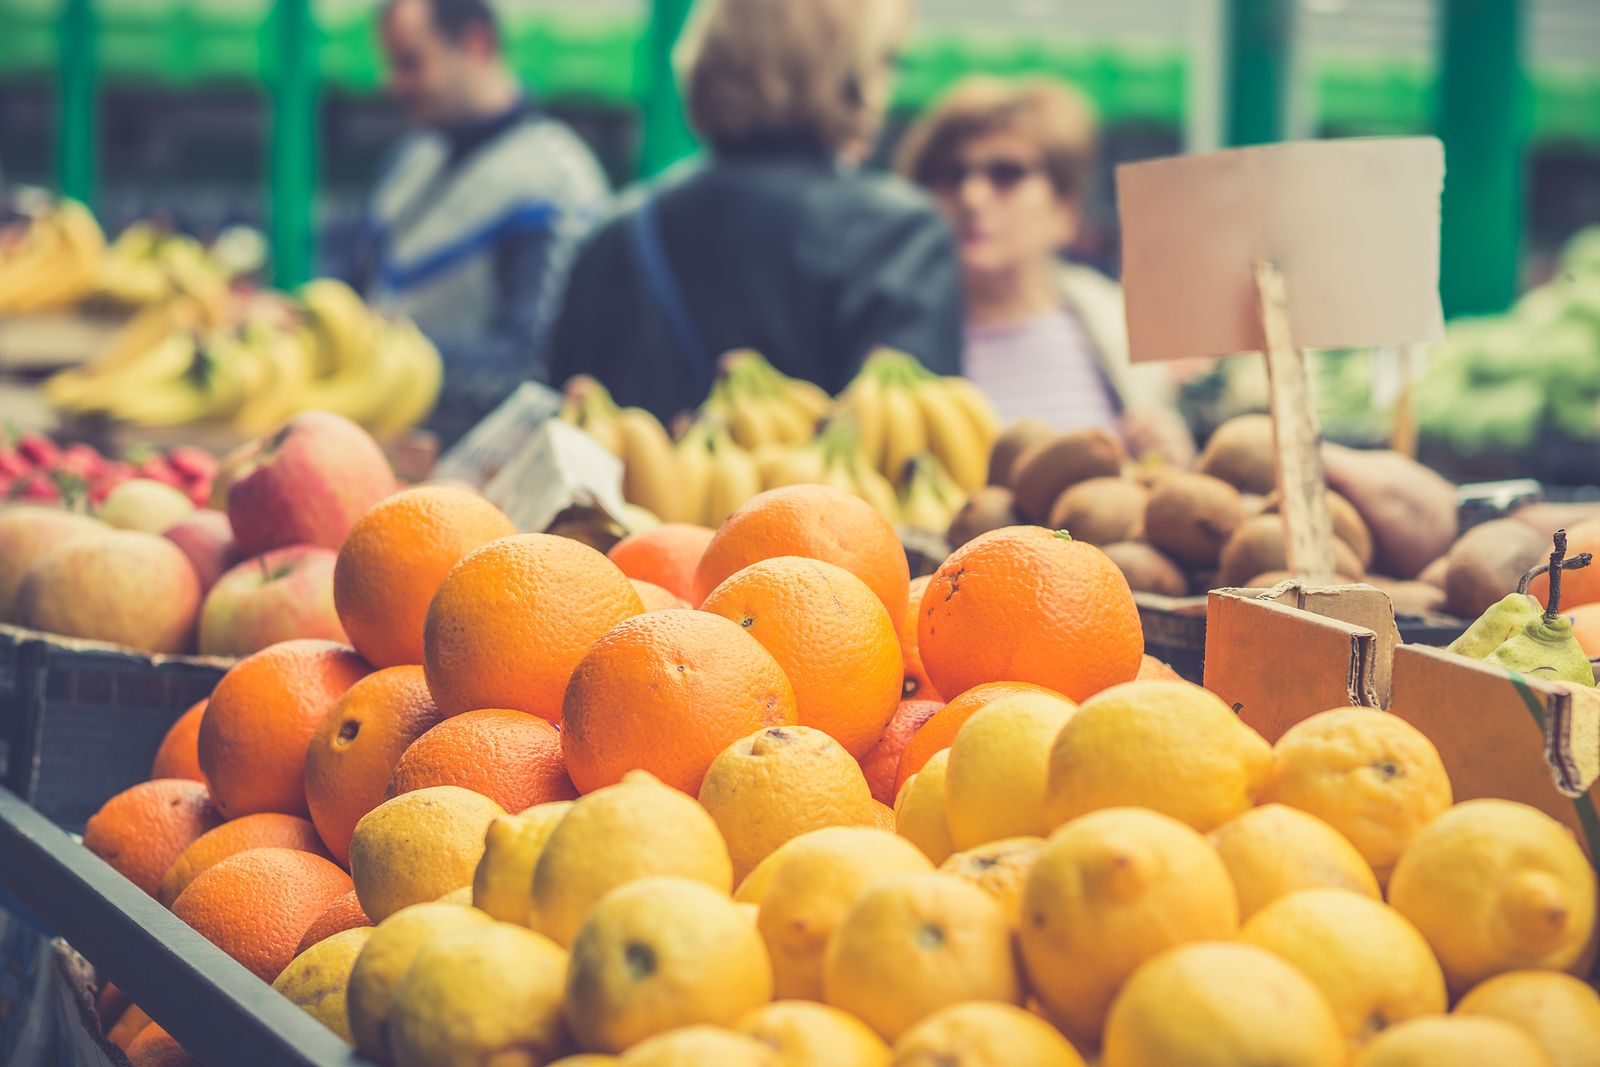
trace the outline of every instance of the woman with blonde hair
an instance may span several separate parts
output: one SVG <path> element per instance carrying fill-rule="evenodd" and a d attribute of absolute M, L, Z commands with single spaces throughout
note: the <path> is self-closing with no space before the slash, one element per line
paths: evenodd
<path fill-rule="evenodd" d="M 599 378 L 622 403 L 646 407 L 664 419 L 701 402 L 710 388 L 716 356 L 736 348 L 755 348 L 785 372 L 838 392 L 873 348 L 887 345 L 912 353 L 938 373 L 958 373 L 961 338 L 960 284 L 952 236 L 929 201 L 901 179 L 854 169 L 876 137 L 889 102 L 895 56 L 910 21 L 909 0 L 700 0 L 678 54 L 687 112 L 709 152 L 629 199 L 621 212 L 597 230 L 579 253 L 551 345 L 553 384 L 583 372 Z"/>

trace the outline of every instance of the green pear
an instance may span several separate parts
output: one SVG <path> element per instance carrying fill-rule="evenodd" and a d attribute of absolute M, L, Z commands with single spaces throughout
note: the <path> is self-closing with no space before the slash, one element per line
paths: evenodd
<path fill-rule="evenodd" d="M 1470 625 L 1467 630 L 1446 647 L 1446 651 L 1480 660 L 1486 659 L 1515 634 L 1541 618 L 1540 606 L 1533 596 L 1523 592 L 1511 592 L 1491 606 Z"/>
<path fill-rule="evenodd" d="M 1559 679 L 1590 686 L 1596 685 L 1593 668 L 1572 632 L 1571 620 L 1559 611 L 1561 577 L 1564 570 L 1585 566 L 1591 561 L 1588 554 L 1581 554 L 1571 560 L 1566 559 L 1566 533 L 1559 529 L 1554 536 L 1554 549 L 1548 563 L 1549 583 L 1548 607 L 1514 632 L 1484 658 L 1486 662 L 1523 674 L 1529 674 L 1552 680 Z M 1524 577 L 1516 596 L 1522 595 L 1537 568 Z M 1491 612 L 1502 606 L 1498 603 Z"/>

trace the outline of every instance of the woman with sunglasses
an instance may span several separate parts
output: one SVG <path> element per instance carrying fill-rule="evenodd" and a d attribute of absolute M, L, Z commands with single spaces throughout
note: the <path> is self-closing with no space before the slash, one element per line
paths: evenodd
<path fill-rule="evenodd" d="M 1171 405 L 1172 381 L 1162 367 L 1130 369 L 1120 288 L 1092 268 L 1067 262 L 1061 256 L 1079 234 L 1095 139 L 1094 120 L 1082 96 L 1063 83 L 1046 79 L 1012 80 L 973 76 L 960 82 L 909 130 L 900 153 L 901 173 L 930 191 L 958 238 L 966 307 L 965 375 L 988 394 L 1005 420 L 1036 417 L 1060 429 L 1101 427 L 1120 432 L 1135 456 L 1156 453 L 1184 464 L 1193 456 L 1193 439 Z"/>

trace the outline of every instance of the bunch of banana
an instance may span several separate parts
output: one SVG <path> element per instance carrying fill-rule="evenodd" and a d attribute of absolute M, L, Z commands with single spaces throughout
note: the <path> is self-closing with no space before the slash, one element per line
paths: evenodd
<path fill-rule="evenodd" d="M 836 401 L 836 412 L 850 416 L 859 428 L 862 448 L 875 468 L 894 483 L 903 481 L 907 466 L 916 455 L 931 451 L 963 490 L 971 494 L 985 484 L 989 452 L 999 433 L 998 417 L 984 395 L 963 378 L 935 376 L 907 353 L 879 348 L 868 357 L 861 370 Z"/>
<path fill-rule="evenodd" d="M 901 524 L 911 528 L 944 535 L 957 513 L 966 503 L 968 496 L 932 451 L 914 456 L 906 466 L 899 493 Z"/>
<path fill-rule="evenodd" d="M 675 445 L 681 502 L 678 520 L 716 528 L 735 510 L 762 490 L 761 476 L 754 455 L 737 443 L 728 425 L 713 417 L 703 416 L 690 425 Z"/>
<path fill-rule="evenodd" d="M 192 236 L 168 234 L 149 222 L 137 222 L 125 229 L 106 251 L 98 276 L 95 296 L 102 301 L 122 307 L 138 308 L 155 304 L 183 293 L 201 302 L 209 314 L 211 325 L 222 325 L 229 308 L 230 273 Z"/>
<path fill-rule="evenodd" d="M 58 310 L 73 305 L 91 293 L 98 280 L 105 251 L 104 234 L 86 205 L 64 198 L 48 210 L 34 216 L 19 235 L 0 246 L 0 314 L 19 314 Z"/>
<path fill-rule="evenodd" d="M 754 350 L 743 349 L 726 353 L 719 362 L 719 373 L 710 395 L 701 408 L 701 413 L 726 424 L 733 439 L 742 448 L 753 451 L 772 444 L 797 445 L 810 440 L 828 411 L 831 402 L 826 392 L 813 383 L 784 375 Z"/>
<path fill-rule="evenodd" d="M 567 384 L 559 417 L 584 429 L 624 464 L 623 493 L 626 503 L 642 508 L 665 521 L 700 523 L 702 511 L 700 498 L 682 490 L 679 458 L 669 434 L 651 412 L 635 407 L 619 407 L 601 382 L 585 375 L 572 378 Z"/>
<path fill-rule="evenodd" d="M 831 420 L 813 440 L 798 448 L 768 446 L 756 452 L 755 457 L 763 489 L 802 484 L 819 484 L 831 486 L 867 501 L 894 523 L 900 520 L 900 509 L 894 487 L 868 460 L 863 450 L 858 426 L 848 416 Z"/>

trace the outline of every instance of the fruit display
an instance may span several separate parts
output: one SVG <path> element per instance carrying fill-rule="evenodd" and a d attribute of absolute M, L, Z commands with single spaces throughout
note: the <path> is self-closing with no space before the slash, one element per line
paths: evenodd
<path fill-rule="evenodd" d="M 334 551 L 335 610 L 353 644 L 301 637 L 239 659 L 206 700 L 175 722 L 148 780 L 112 798 L 89 822 L 84 845 L 374 1063 L 411 1067 L 472 1063 L 846 1065 L 1025 1063 L 1149 1067 L 1197 1063 L 1375 1067 L 1426 1062 L 1542 1066 L 1600 1058 L 1600 995 L 1584 982 L 1596 933 L 1597 874 L 1574 837 L 1551 815 L 1511 800 L 1458 799 L 1434 743 L 1401 718 L 1373 708 L 1336 708 L 1302 719 L 1271 745 L 1219 698 L 1147 657 L 1132 590 L 1107 552 L 1060 531 L 1017 523 L 977 535 L 915 583 L 892 523 L 853 492 L 805 483 L 755 494 L 714 529 L 668 522 L 621 541 L 608 556 L 559 535 L 510 533 L 479 496 L 447 485 L 416 486 L 369 504 Z M 1589 579 L 1578 529 L 1474 628 L 1490 659 L 1517 671 L 1569 673 L 1572 635 L 1540 607 Z M 1059 470 L 1115 481 L 1118 454 L 1101 440 L 1047 436 L 1018 449 L 1025 477 L 1007 474 L 1030 514 L 1059 507 Z M 1243 522 L 1241 501 L 1200 492 L 1156 509 L 1185 561 L 1223 552 L 1216 517 Z M 137 1007 L 108 999 L 103 1024 L 125 1042 L 182 1051 Z M 636 581 L 685 605 L 645 609 Z"/>
<path fill-rule="evenodd" d="M 105 236 L 90 210 L 78 201 L 65 198 L 35 208 L 23 222 L 0 230 L 0 316 L 55 311 L 73 306 L 93 294 L 99 285 L 106 248 Z"/>
<path fill-rule="evenodd" d="M 39 432 L 13 432 L 0 430 L 0 502 L 102 506 L 110 494 L 122 484 L 136 478 L 160 483 L 175 489 L 198 506 L 210 498 L 218 461 L 203 449 L 179 446 L 164 451 L 137 446 L 126 450 L 120 458 L 108 456 L 82 441 L 64 445 Z"/>

